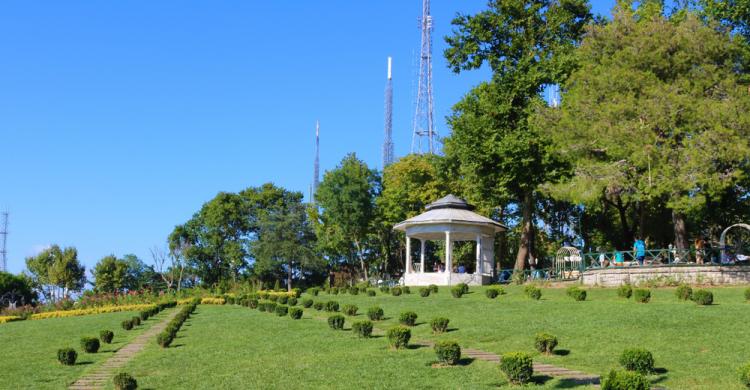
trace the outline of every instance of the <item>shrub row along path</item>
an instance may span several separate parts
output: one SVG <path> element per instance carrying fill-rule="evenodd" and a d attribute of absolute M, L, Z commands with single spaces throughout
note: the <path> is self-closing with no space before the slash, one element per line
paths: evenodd
<path fill-rule="evenodd" d="M 114 371 L 122 367 L 134 357 L 139 352 L 144 349 L 148 342 L 153 342 L 156 335 L 165 329 L 169 321 L 171 320 L 178 314 L 179 310 L 175 308 L 171 310 L 162 321 L 154 325 L 135 338 L 128 344 L 118 350 L 98 368 L 80 378 L 68 388 L 72 390 L 87 390 L 100 389 L 104 387 L 106 383 L 111 381 L 115 373 Z"/>

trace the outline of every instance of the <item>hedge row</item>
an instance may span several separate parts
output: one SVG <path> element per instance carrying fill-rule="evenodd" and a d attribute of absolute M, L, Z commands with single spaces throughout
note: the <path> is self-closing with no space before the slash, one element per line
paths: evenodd
<path fill-rule="evenodd" d="M 180 312 L 169 322 L 164 330 L 157 336 L 156 341 L 161 347 L 166 348 L 170 345 L 182 325 L 189 317 L 193 313 L 197 306 L 203 301 L 197 298 L 193 300 L 193 302 L 182 308 Z"/>

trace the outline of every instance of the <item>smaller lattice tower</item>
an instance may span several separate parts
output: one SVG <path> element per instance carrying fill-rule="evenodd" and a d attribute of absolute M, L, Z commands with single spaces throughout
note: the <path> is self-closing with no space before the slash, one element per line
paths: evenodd
<path fill-rule="evenodd" d="M 387 64 L 387 78 L 385 92 L 385 126 L 384 131 L 383 156 L 383 168 L 384 168 L 392 163 L 394 159 L 394 146 L 392 138 L 392 114 L 393 98 L 392 75 L 392 57 L 388 57 Z"/>
<path fill-rule="evenodd" d="M 311 190 L 311 194 L 310 198 L 312 203 L 315 203 L 315 194 L 318 188 L 319 184 L 319 121 L 316 121 L 315 142 L 315 150 L 313 180 Z"/>
<path fill-rule="evenodd" d="M 0 238 L 2 246 L 0 248 L 0 258 L 2 267 L 2 271 L 8 272 L 7 263 L 7 246 L 8 224 L 8 218 L 9 214 L 7 211 L 2 213 L 3 220 L 0 226 Z"/>
<path fill-rule="evenodd" d="M 413 124 L 413 135 L 411 149 L 411 153 L 421 154 L 426 152 L 432 154 L 436 152 L 435 147 L 435 143 L 437 137 L 434 126 L 434 109 L 432 75 L 432 41 L 433 21 L 430 9 L 430 0 L 423 0 L 422 7 L 422 16 L 420 20 L 421 40 L 421 44 L 419 62 L 419 71 L 417 87 L 416 108 Z"/>

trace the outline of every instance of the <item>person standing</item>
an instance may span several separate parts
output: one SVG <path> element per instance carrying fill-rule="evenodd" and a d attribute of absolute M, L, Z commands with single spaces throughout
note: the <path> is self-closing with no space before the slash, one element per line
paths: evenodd
<path fill-rule="evenodd" d="M 635 254 L 635 257 L 638 262 L 640 266 L 643 266 L 646 253 L 646 245 L 644 241 L 639 237 L 637 237 L 635 241 L 633 246 L 633 250 Z"/>
<path fill-rule="evenodd" d="M 705 246 L 706 246 L 705 242 L 703 238 L 699 236 L 700 237 L 696 238 L 694 243 L 696 254 L 696 260 L 697 264 L 704 264 L 705 252 Z"/>

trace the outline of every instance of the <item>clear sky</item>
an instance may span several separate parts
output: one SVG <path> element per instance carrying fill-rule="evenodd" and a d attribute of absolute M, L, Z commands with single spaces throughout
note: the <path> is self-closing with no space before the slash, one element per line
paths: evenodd
<path fill-rule="evenodd" d="M 314 121 L 321 122 L 321 171 L 331 169 L 350 151 L 380 170 L 387 55 L 394 57 L 394 137 L 396 157 L 409 153 L 419 41 L 420 0 L 222 1 L 198 2 L 148 0 L 123 2 L 49 1 L 13 1 L 0 4 L 0 208 L 10 211 L 8 246 L 10 272 L 24 270 L 24 258 L 53 243 L 78 248 L 80 260 L 90 269 L 102 256 L 133 253 L 150 263 L 149 248 L 163 245 L 174 226 L 185 221 L 219 191 L 235 191 L 269 182 L 308 194 L 313 169 Z M 438 133 L 447 135 L 445 119 L 451 108 L 469 88 L 489 76 L 485 70 L 456 75 L 446 68 L 443 37 L 451 32 L 450 20 L 457 13 L 474 13 L 485 8 L 486 0 L 434 0 L 434 90 Z M 615 0 L 593 1 L 594 12 L 607 15 Z"/>

